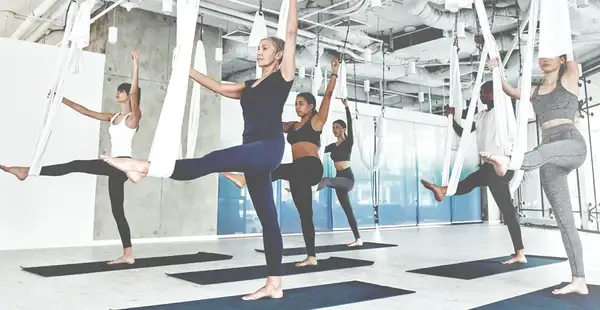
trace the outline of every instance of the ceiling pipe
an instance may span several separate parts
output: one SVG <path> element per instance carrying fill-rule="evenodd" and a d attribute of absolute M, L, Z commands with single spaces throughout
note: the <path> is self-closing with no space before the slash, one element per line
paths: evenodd
<path fill-rule="evenodd" d="M 29 31 L 31 31 L 31 29 L 37 21 L 38 18 L 40 18 L 50 10 L 59 0 L 44 0 L 19 26 L 13 33 L 10 38 L 15 39 L 22 39 L 25 34 Z"/>
<path fill-rule="evenodd" d="M 200 2 L 200 8 L 203 8 L 217 12 L 223 13 L 227 15 L 235 17 L 248 21 L 253 21 L 254 16 L 241 12 L 222 6 L 207 2 Z M 337 40 L 332 39 L 325 37 L 320 37 L 321 42 L 339 47 L 344 46 L 344 42 Z M 317 37 L 317 35 L 311 32 L 306 31 L 299 29 L 298 31 L 298 35 L 308 39 L 315 40 Z M 349 43 L 345 45 L 347 48 L 362 52 L 365 48 Z M 266 21 L 267 26 L 274 29 L 278 29 L 278 24 L 274 22 L 270 21 Z"/>
<path fill-rule="evenodd" d="M 69 6 L 69 3 L 73 0 L 62 0 L 63 3 L 52 13 L 48 20 L 45 21 L 40 25 L 25 39 L 26 41 L 37 42 L 46 36 L 49 29 L 53 22 L 64 16 Z"/>

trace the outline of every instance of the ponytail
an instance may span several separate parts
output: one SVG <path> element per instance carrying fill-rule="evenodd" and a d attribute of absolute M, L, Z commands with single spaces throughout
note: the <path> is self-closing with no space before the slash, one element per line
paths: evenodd
<path fill-rule="evenodd" d="M 558 79 L 559 83 L 562 78 L 566 69 L 566 65 L 565 64 L 561 64 L 559 68 Z M 560 56 L 559 57 L 565 60 L 566 63 L 567 57 L 567 56 L 568 55 L 564 54 Z"/>

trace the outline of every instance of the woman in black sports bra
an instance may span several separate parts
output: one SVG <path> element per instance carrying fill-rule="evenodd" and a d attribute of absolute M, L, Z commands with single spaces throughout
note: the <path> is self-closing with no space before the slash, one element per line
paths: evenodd
<path fill-rule="evenodd" d="M 352 120 L 350 111 L 348 106 L 347 99 L 341 100 L 345 106 L 347 125 L 343 120 L 339 119 L 333 122 L 333 132 L 338 142 L 332 143 L 325 148 L 326 153 L 331 153 L 331 158 L 334 162 L 336 169 L 336 177 L 332 178 L 328 177 L 322 179 L 319 183 L 317 191 L 327 187 L 334 188 L 339 202 L 343 209 L 347 217 L 351 229 L 355 237 L 355 241 L 347 245 L 350 247 L 362 246 L 363 244 L 359 234 L 357 222 L 354 215 L 348 193 L 354 188 L 355 181 L 350 162 L 352 149 L 354 141 L 353 136 Z"/>
<path fill-rule="evenodd" d="M 272 181 L 283 179 L 289 181 L 292 197 L 300 216 L 303 235 L 307 251 L 307 257 L 304 261 L 296 263 L 296 267 L 317 266 L 315 243 L 315 231 L 313 219 L 312 196 L 311 187 L 318 184 L 323 176 L 323 166 L 318 154 L 322 129 L 328 118 L 330 102 L 337 79 L 337 74 L 333 73 L 331 77 L 321 104 L 321 109 L 317 111 L 315 97 L 309 93 L 301 93 L 297 95 L 295 106 L 297 115 L 302 119 L 298 122 L 294 121 L 283 123 L 283 132 L 287 134 L 287 140 L 292 146 L 293 163 L 282 164 L 271 173 Z M 244 175 L 232 173 L 220 173 L 240 188 L 244 187 L 246 181 Z M 333 72 L 338 72 L 339 61 L 334 58 L 331 65 Z"/>

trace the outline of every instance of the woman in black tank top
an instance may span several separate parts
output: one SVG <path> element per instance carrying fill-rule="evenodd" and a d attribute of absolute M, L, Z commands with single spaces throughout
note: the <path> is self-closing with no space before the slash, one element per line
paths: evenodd
<path fill-rule="evenodd" d="M 308 257 L 304 261 L 296 263 L 296 267 L 317 266 L 315 243 L 315 230 L 313 220 L 312 195 L 311 187 L 318 184 L 323 175 L 323 166 L 316 151 L 316 156 L 307 155 L 301 156 L 294 153 L 295 147 L 291 151 L 294 158 L 293 163 L 282 164 L 271 173 L 272 182 L 280 179 L 289 181 L 292 197 L 299 214 Z M 320 137 L 322 129 L 328 118 L 330 102 L 337 79 L 337 74 L 333 73 L 331 77 L 321 104 L 321 109 L 317 111 L 315 97 L 309 93 L 301 93 L 297 95 L 295 107 L 297 114 L 301 118 L 301 122 L 289 122 L 283 123 L 283 132 L 287 134 L 287 141 L 293 146 L 302 143 L 309 143 L 315 145 L 317 150 L 320 146 Z M 240 188 L 244 187 L 246 183 L 244 175 L 232 173 L 222 173 L 222 175 L 234 183 Z M 332 72 L 338 72 L 339 64 L 338 59 L 332 59 Z"/>
<path fill-rule="evenodd" d="M 336 168 L 336 177 L 327 177 L 322 179 L 318 184 L 317 192 L 326 187 L 334 188 L 339 202 L 346 215 L 349 225 L 355 237 L 355 241 L 347 245 L 350 247 L 362 246 L 363 245 L 358 228 L 357 222 L 353 212 L 351 203 L 349 197 L 349 192 L 353 189 L 355 182 L 354 176 L 351 168 L 349 165 L 343 169 Z M 351 159 L 351 154 L 354 143 L 353 134 L 352 119 L 347 100 L 343 99 L 342 101 L 345 107 L 347 123 L 340 119 L 333 122 L 333 131 L 338 141 L 328 145 L 325 149 L 325 153 L 331 153 L 331 159 L 336 163 L 349 162 Z"/>

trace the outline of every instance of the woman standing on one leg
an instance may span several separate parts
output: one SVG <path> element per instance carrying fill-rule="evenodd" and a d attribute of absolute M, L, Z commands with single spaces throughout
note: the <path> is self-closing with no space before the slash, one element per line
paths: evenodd
<path fill-rule="evenodd" d="M 526 263 L 527 261 L 524 250 L 520 226 L 516 215 L 516 211 L 512 202 L 509 183 L 512 178 L 514 173 L 510 170 L 506 175 L 501 177 L 496 174 L 492 165 L 488 163 L 484 162 L 477 171 L 474 172 L 458 183 L 455 195 L 463 195 L 471 192 L 474 188 L 479 187 L 488 186 L 492 195 L 502 214 L 513 244 L 515 255 L 502 264 Z M 496 142 L 496 132 L 494 116 L 493 87 L 493 83 L 490 80 L 482 85 L 480 97 L 482 103 L 486 105 L 487 109 L 479 112 L 475 116 L 471 132 L 476 131 L 478 148 L 481 151 L 492 153 L 500 151 Z M 433 192 L 437 201 L 442 201 L 446 194 L 447 186 L 441 186 L 435 185 L 422 179 L 421 182 L 425 187 Z M 462 136 L 463 128 L 454 120 L 453 127 L 457 135 Z M 448 114 L 455 114 L 454 108 L 448 107 L 446 110 Z"/>
<path fill-rule="evenodd" d="M 132 140 L 137 130 L 142 115 L 139 107 L 140 99 L 140 91 L 138 85 L 139 63 L 139 53 L 135 50 L 132 54 L 133 64 L 132 84 L 124 83 L 117 88 L 116 101 L 121 105 L 121 112 L 115 114 L 111 113 L 103 113 L 92 111 L 66 98 L 62 99 L 63 103 L 85 116 L 102 121 L 110 122 L 109 132 L 111 139 L 111 156 L 131 158 L 132 149 Z M 72 173 L 83 173 L 97 175 L 108 176 L 108 186 L 112 212 L 116 222 L 124 250 L 122 257 L 108 262 L 108 264 L 134 264 L 134 259 L 132 249 L 130 230 L 124 211 L 124 184 L 127 180 L 127 176 L 122 172 L 110 166 L 101 160 L 76 160 L 68 163 L 41 167 L 40 176 L 61 176 Z M 0 166 L 0 169 L 12 174 L 22 181 L 28 177 L 29 167 L 12 167 Z"/>
<path fill-rule="evenodd" d="M 265 38 L 260 42 L 257 53 L 258 64 L 262 69 L 262 78 L 234 84 L 220 83 L 192 69 L 189 76 L 205 87 L 221 95 L 235 99 L 240 99 L 244 121 L 243 144 L 238 146 L 212 152 L 200 158 L 177 160 L 170 179 L 183 181 L 196 179 L 209 174 L 219 172 L 245 172 L 248 183 L 248 190 L 260 221 L 263 228 L 263 238 L 268 275 L 266 284 L 254 293 L 243 297 L 244 301 L 265 298 L 282 298 L 283 294 L 281 282 L 282 266 L 282 238 L 278 221 L 277 211 L 273 198 L 271 179 L 271 172 L 280 164 L 284 151 L 284 141 L 281 124 L 283 108 L 295 78 L 296 40 L 298 23 L 297 0 L 290 0 L 285 42 L 277 37 Z M 150 164 L 147 160 L 139 160 L 105 157 L 105 161 L 122 171 L 134 182 L 139 182 L 147 175 Z"/>
<path fill-rule="evenodd" d="M 355 181 L 351 166 L 351 154 L 354 142 L 353 137 L 352 117 L 348 106 L 347 99 L 342 100 L 345 107 L 347 121 L 347 125 L 342 119 L 333 122 L 333 132 L 338 141 L 329 145 L 325 149 L 326 153 L 330 152 L 336 169 L 336 177 L 332 178 L 323 178 L 319 183 L 317 191 L 327 187 L 335 188 L 337 198 L 345 213 L 350 227 L 355 237 L 355 241 L 347 245 L 350 247 L 362 246 L 363 244 L 359 232 L 357 222 L 353 213 L 352 206 L 349 197 L 349 192 L 353 189 Z"/>
<path fill-rule="evenodd" d="M 542 130 L 543 138 L 542 143 L 532 151 L 525 153 L 520 169 L 525 170 L 539 169 L 542 186 L 554 212 L 570 264 L 572 275 L 572 282 L 565 287 L 555 290 L 554 294 L 567 294 L 571 293 L 588 294 L 584 271 L 582 246 L 574 220 L 568 183 L 568 173 L 582 166 L 587 156 L 587 148 L 584 138 L 574 125 L 574 118 L 578 110 L 579 76 L 577 63 L 573 60 L 567 60 L 566 54 L 555 58 L 543 58 L 539 59 L 539 65 L 545 75 L 543 83 L 532 90 L 532 104 Z M 480 156 L 485 160 L 493 164 L 497 174 L 501 176 L 506 175 L 510 161 L 509 157 L 481 152 Z M 520 90 L 512 87 L 503 80 L 503 90 L 511 97 L 519 99 L 522 95 Z M 491 69 L 498 65 L 498 60 L 494 59 L 487 64 Z"/>
<path fill-rule="evenodd" d="M 279 165 L 271 174 L 272 181 L 283 179 L 289 181 L 291 194 L 300 216 L 302 231 L 307 251 L 307 257 L 304 261 L 296 263 L 296 267 L 317 266 L 315 243 L 315 231 L 313 219 L 312 198 L 312 192 L 311 187 L 317 184 L 323 176 L 323 167 L 318 154 L 322 129 L 328 117 L 330 103 L 338 76 L 334 73 L 331 77 L 321 104 L 321 109 L 317 113 L 315 97 L 309 93 L 300 93 L 297 97 L 295 106 L 297 115 L 301 118 L 301 122 L 288 122 L 283 124 L 283 132 L 287 133 L 287 140 L 292 146 L 293 163 Z M 246 184 L 246 177 L 240 174 L 228 173 L 222 174 L 241 188 Z M 332 59 L 332 72 L 337 72 L 339 67 L 338 59 Z"/>

